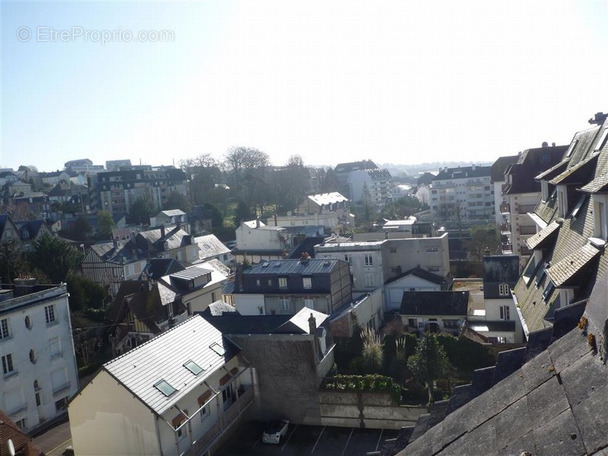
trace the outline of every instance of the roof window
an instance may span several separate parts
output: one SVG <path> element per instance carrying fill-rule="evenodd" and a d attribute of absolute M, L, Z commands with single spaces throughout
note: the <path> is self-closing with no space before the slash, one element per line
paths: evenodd
<path fill-rule="evenodd" d="M 167 398 L 168 397 L 175 393 L 177 390 L 165 380 L 161 378 L 161 380 L 154 384 L 154 387 L 164 394 Z"/>
<path fill-rule="evenodd" d="M 225 350 L 221 345 L 216 342 L 211 345 L 210 346 L 211 349 L 221 356 L 224 356 L 225 352 Z"/>
<path fill-rule="evenodd" d="M 183 364 L 183 366 L 195 375 L 197 375 L 201 373 L 204 369 L 199 366 L 198 364 L 191 360 L 190 360 Z"/>

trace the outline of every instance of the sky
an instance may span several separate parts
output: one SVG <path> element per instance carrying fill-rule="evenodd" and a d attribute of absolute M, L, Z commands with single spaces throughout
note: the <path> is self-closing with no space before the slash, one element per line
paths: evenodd
<path fill-rule="evenodd" d="M 169 165 L 207 153 L 220 160 L 232 146 L 254 147 L 268 154 L 273 165 L 285 165 L 294 154 L 303 157 L 304 164 L 319 166 L 369 159 L 379 164 L 411 164 L 448 161 L 491 163 L 498 157 L 541 145 L 543 141 L 568 144 L 576 132 L 590 127 L 587 121 L 597 112 L 608 110 L 608 2 L 604 0 L 503 1 L 449 0 L 419 1 L 216 0 L 189 2 L 131 1 L 88 2 L 4 1 L 0 5 L 0 167 L 36 166 L 41 172 L 63 169 L 65 161 L 86 158 L 103 165 L 107 160 L 128 159 L 137 164 Z"/>

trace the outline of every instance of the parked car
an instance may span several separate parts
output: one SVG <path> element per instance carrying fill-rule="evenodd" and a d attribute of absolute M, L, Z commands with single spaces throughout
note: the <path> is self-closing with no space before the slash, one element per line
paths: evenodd
<path fill-rule="evenodd" d="M 289 420 L 273 420 L 269 422 L 264 431 L 262 437 L 262 442 L 270 444 L 279 444 L 282 438 L 287 434 L 289 424 Z"/>

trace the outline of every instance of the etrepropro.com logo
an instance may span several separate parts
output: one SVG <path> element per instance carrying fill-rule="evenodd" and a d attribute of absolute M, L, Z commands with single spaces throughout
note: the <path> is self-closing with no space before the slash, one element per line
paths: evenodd
<path fill-rule="evenodd" d="M 113 30 L 103 29 L 89 29 L 79 26 L 73 26 L 67 29 L 59 29 L 49 26 L 38 26 L 32 29 L 26 26 L 22 26 L 17 29 L 16 34 L 18 40 L 22 42 L 61 43 L 79 42 L 90 43 L 95 43 L 103 45 L 110 43 L 114 43 L 175 42 L 175 32 L 172 30 L 139 30 L 135 32 L 131 30 L 119 27 Z"/>

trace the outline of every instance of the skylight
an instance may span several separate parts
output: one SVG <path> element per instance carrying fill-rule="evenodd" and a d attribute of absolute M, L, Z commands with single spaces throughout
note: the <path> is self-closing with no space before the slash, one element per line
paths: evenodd
<path fill-rule="evenodd" d="M 599 151 L 604 147 L 608 138 L 608 128 L 604 129 L 602 133 L 598 142 L 597 143 L 594 151 L 598 152 Z"/>
<path fill-rule="evenodd" d="M 225 350 L 221 345 L 217 343 L 214 343 L 209 347 L 214 351 L 219 355 L 222 356 L 224 356 L 225 352 Z"/>
<path fill-rule="evenodd" d="M 204 369 L 202 368 L 192 360 L 190 360 L 182 365 L 195 375 L 197 375 L 203 371 Z"/>
<path fill-rule="evenodd" d="M 167 380 L 161 379 L 161 380 L 154 384 L 154 387 L 164 394 L 167 397 L 171 396 L 171 395 L 177 391 L 178 390 L 171 385 L 166 381 Z"/>

